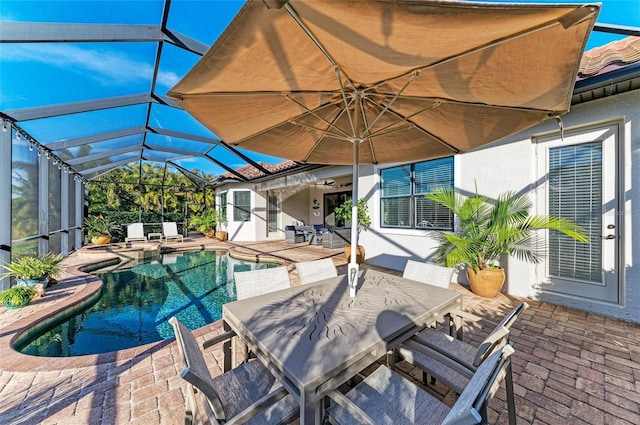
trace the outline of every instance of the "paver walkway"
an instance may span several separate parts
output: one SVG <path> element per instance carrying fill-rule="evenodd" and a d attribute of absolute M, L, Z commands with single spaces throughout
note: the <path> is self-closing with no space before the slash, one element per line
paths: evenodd
<path fill-rule="evenodd" d="M 65 260 L 66 278 L 47 293 L 46 297 L 23 309 L 10 311 L 0 307 L 0 424 L 183 424 L 184 401 L 181 382 L 176 369 L 176 346 L 170 341 L 104 355 L 57 359 L 18 355 L 6 344 L 16 326 L 76 298 L 86 296 L 95 281 L 74 270 L 77 265 L 96 260 L 79 252 Z M 640 424 L 640 325 L 539 302 L 526 300 L 531 306 L 513 327 L 511 341 L 516 350 L 513 362 L 518 424 L 592 424 L 597 425 Z M 292 282 L 297 285 L 297 275 L 291 263 L 331 256 L 341 272 L 346 270 L 344 256 L 339 252 L 306 245 L 286 245 L 281 242 L 230 244 L 197 239 L 174 245 L 182 247 L 215 244 L 249 255 L 268 256 L 282 259 L 289 268 Z M 501 295 L 494 299 L 479 298 L 458 285 L 463 294 L 465 310 L 496 319 L 521 300 Z M 507 424 L 504 392 L 500 391 L 490 404 L 489 423 Z M 215 347 L 207 352 L 207 360 L 213 373 L 220 373 L 221 351 Z M 221 331 L 217 321 L 194 332 L 201 338 L 209 337 Z M 443 397 L 450 404 L 456 397 L 438 383 L 430 391 Z M 465 338 L 480 340 L 484 334 L 482 330 L 465 329 Z M 411 376 L 420 377 L 420 373 L 404 363 L 398 367 Z M 401 272 L 385 270 L 397 274 Z"/>

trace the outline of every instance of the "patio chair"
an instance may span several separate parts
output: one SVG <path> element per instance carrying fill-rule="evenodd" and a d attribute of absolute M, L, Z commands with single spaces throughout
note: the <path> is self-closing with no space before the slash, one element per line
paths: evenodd
<path fill-rule="evenodd" d="M 171 240 L 175 240 L 179 239 L 182 243 L 184 238 L 182 234 L 179 234 L 177 230 L 177 226 L 176 222 L 162 222 L 163 237 L 166 244 Z"/>
<path fill-rule="evenodd" d="M 403 278 L 414 280 L 420 282 L 425 283 L 444 288 L 449 288 L 454 271 L 454 269 L 438 265 L 432 262 L 420 262 L 412 260 L 408 260 L 405 266 L 403 274 Z"/>
<path fill-rule="evenodd" d="M 524 310 L 528 309 L 528 303 L 522 302 L 512 310 L 497 324 L 480 317 L 461 311 L 455 311 L 450 314 L 484 325 L 495 325 L 493 329 L 477 347 L 467 343 L 448 334 L 432 328 L 426 328 L 400 345 L 395 351 L 398 357 L 417 367 L 423 371 L 423 381 L 427 382 L 427 375 L 431 375 L 432 379 L 438 379 L 455 391 L 460 394 L 468 384 L 471 377 L 486 358 L 494 352 L 507 344 L 510 328 Z M 515 425 L 515 403 L 513 399 L 513 391 L 507 391 L 510 423 Z M 512 388 L 513 382 L 510 370 L 505 382 L 508 388 Z"/>
<path fill-rule="evenodd" d="M 234 272 L 234 280 L 236 291 L 236 298 L 239 300 L 254 297 L 278 290 L 283 289 L 290 288 L 291 286 L 288 272 L 286 267 L 277 267 L 239 272 Z M 243 349 L 244 362 L 254 356 L 245 345 Z M 236 351 L 234 346 L 234 352 Z"/>
<path fill-rule="evenodd" d="M 296 263 L 295 265 L 299 275 L 300 284 L 305 284 L 337 276 L 337 270 L 332 259 L 330 258 L 326 258 L 324 259 Z"/>
<path fill-rule="evenodd" d="M 286 227 L 285 225 L 285 243 L 290 244 L 292 244 L 304 242 L 305 238 L 303 233 L 300 231 L 295 229 L 295 226 L 290 225 L 292 226 L 287 225 Z"/>
<path fill-rule="evenodd" d="M 211 377 L 200 347 L 193 335 L 177 318 L 172 317 L 169 321 L 173 327 L 181 360 L 178 366 L 181 378 L 188 382 L 186 390 L 185 424 L 201 423 L 198 413 L 196 398 L 196 391 L 199 395 L 209 422 L 213 424 L 231 423 L 261 424 L 265 423 L 282 424 L 291 422 L 298 416 L 299 406 L 295 399 L 280 385 L 272 374 L 258 361 L 243 364 L 219 376 Z M 206 348 L 227 340 L 236 335 L 232 332 L 227 332 L 204 342 L 202 347 Z"/>
<path fill-rule="evenodd" d="M 340 425 L 353 424 L 391 424 L 456 425 L 480 424 L 486 421 L 486 406 L 497 390 L 501 381 L 511 367 L 509 358 L 514 351 L 508 344 L 487 358 L 477 370 L 455 403 L 450 407 L 404 377 L 384 366 L 380 367 L 345 395 L 335 390 L 329 396 L 334 403 L 327 409 L 329 423 Z"/>
<path fill-rule="evenodd" d="M 234 280 L 236 287 L 236 296 L 238 300 L 244 299 L 268 293 L 274 291 L 291 287 L 288 271 L 286 267 L 275 267 L 234 273 Z"/>
<path fill-rule="evenodd" d="M 125 243 L 136 241 L 146 241 L 147 237 L 144 234 L 144 228 L 143 223 L 135 223 L 127 225 L 127 236 L 125 239 Z"/>

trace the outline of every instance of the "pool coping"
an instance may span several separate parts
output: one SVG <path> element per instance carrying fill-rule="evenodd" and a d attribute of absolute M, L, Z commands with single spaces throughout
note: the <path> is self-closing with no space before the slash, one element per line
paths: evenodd
<path fill-rule="evenodd" d="M 54 285 L 48 289 L 44 297 L 33 300 L 29 305 L 17 310 L 7 310 L 1 306 L 2 315 L 9 314 L 15 315 L 16 319 L 2 325 L 0 336 L 1 370 L 8 372 L 47 371 L 71 369 L 116 362 L 125 362 L 142 355 L 148 355 L 173 342 L 173 338 L 126 349 L 104 353 L 65 357 L 48 357 L 23 354 L 13 348 L 15 344 L 38 325 L 54 321 L 72 307 L 79 309 L 85 304 L 92 301 L 99 294 L 103 285 L 102 280 L 88 272 L 121 260 L 117 253 L 106 251 L 100 255 L 93 252 L 87 256 L 80 248 L 74 258 L 78 262 L 63 269 L 63 277 Z M 262 254 L 258 255 L 239 251 L 227 244 L 186 244 L 178 247 L 174 245 L 162 245 L 162 251 L 221 250 L 227 251 L 235 258 L 247 261 L 279 263 L 285 265 L 286 262 L 281 259 Z M 136 248 L 128 248 L 125 252 L 133 252 Z M 195 330 L 196 336 L 201 332 Z"/>

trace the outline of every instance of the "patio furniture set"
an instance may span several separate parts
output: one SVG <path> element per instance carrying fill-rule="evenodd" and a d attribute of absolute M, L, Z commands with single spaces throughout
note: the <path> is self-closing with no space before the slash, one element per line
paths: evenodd
<path fill-rule="evenodd" d="M 300 423 L 369 424 L 423 423 L 428 424 L 471 424 L 486 421 L 488 400 L 493 396 L 501 382 L 505 381 L 510 424 L 516 424 L 510 357 L 514 351 L 508 340 L 510 326 L 528 306 L 522 302 L 497 325 L 462 311 L 462 294 L 448 288 L 453 271 L 430 263 L 409 262 L 402 277 L 367 269 L 360 272 L 356 297 L 350 297 L 347 276 L 338 274 L 331 258 L 295 264 L 302 285 L 291 287 L 285 267 L 234 273 L 238 301 L 223 305 L 223 323 L 224 333 L 199 345 L 189 330 L 175 318 L 171 319 L 181 356 L 181 377 L 187 381 L 186 423 L 200 423 L 197 395 L 210 423 L 288 423 L 297 419 Z M 423 370 L 425 383 L 428 375 L 455 390 L 460 396 L 451 408 L 414 383 L 395 368 L 395 362 L 401 359 L 411 362 Z M 462 341 L 462 320 L 472 320 L 495 328 L 478 347 Z M 223 375 L 211 377 L 202 350 L 221 343 L 224 356 Z M 242 364 L 232 369 L 239 339 L 247 349 Z M 365 377 L 361 372 L 386 356 L 387 362 Z"/>
<path fill-rule="evenodd" d="M 311 245 L 321 245 L 325 248 L 334 249 L 344 248 L 345 246 L 350 244 L 350 228 L 345 228 L 335 227 L 330 230 L 318 224 L 311 226 L 297 226 L 291 225 L 285 226 L 285 242 L 289 244 L 294 244 L 307 242 Z"/>
<path fill-rule="evenodd" d="M 177 222 L 162 222 L 162 233 L 154 233 L 152 232 L 147 235 L 144 234 L 144 227 L 143 223 L 132 223 L 127 226 L 127 236 L 125 239 L 125 243 L 137 241 L 149 241 L 156 238 L 163 242 L 167 243 L 171 240 L 180 240 L 180 242 L 184 242 L 184 236 L 177 231 Z"/>

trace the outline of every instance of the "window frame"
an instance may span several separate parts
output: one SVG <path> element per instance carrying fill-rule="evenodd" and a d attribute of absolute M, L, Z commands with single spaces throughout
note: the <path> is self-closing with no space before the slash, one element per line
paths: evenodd
<path fill-rule="evenodd" d="M 438 181 L 430 182 L 419 182 L 424 185 L 424 184 L 450 188 L 454 190 L 455 170 L 455 165 L 454 156 L 446 157 L 383 168 L 379 169 L 379 192 L 380 196 L 379 203 L 380 212 L 379 225 L 381 229 L 400 230 L 421 230 L 454 231 L 454 222 L 455 218 L 452 212 L 449 210 L 449 220 L 450 226 L 435 226 L 431 227 L 423 226 L 418 226 L 418 215 L 419 210 L 418 205 L 419 200 L 424 199 L 424 195 L 429 192 L 417 192 L 416 173 L 417 166 L 430 163 L 441 166 L 441 160 L 448 160 L 450 169 L 445 183 L 440 185 Z M 383 176 L 386 171 L 402 168 L 400 167 L 409 167 L 410 171 L 409 176 L 409 190 L 407 194 L 393 195 L 384 195 L 384 188 L 383 186 L 384 180 Z M 408 200 L 408 217 L 409 225 L 390 225 L 384 223 L 385 201 L 394 200 Z M 446 210 L 445 206 L 441 208 Z"/>
<path fill-rule="evenodd" d="M 233 210 L 234 214 L 233 221 L 236 222 L 247 222 L 251 221 L 251 190 L 239 190 L 233 192 Z M 238 195 L 248 193 L 248 205 L 238 205 Z M 241 217 L 245 217 L 246 213 L 246 219 Z M 238 213 L 241 212 L 241 214 Z"/>

